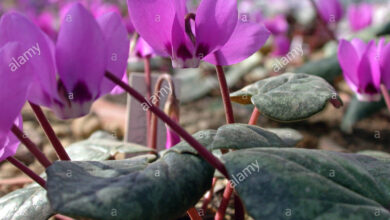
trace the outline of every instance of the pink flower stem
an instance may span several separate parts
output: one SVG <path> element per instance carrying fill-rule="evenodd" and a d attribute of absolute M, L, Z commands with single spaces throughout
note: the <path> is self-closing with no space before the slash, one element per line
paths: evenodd
<path fill-rule="evenodd" d="M 15 125 L 13 125 L 11 129 L 11 130 L 16 137 L 24 144 L 27 148 L 37 159 L 45 168 L 48 168 L 51 164 L 51 163 L 48 159 L 33 142 Z"/>
<path fill-rule="evenodd" d="M 56 152 L 60 160 L 71 160 L 69 156 L 65 150 L 63 146 L 56 135 L 48 120 L 45 116 L 41 108 L 37 105 L 33 103 L 29 102 L 29 103 L 37 118 L 41 126 L 42 127 Z"/>
<path fill-rule="evenodd" d="M 254 107 L 254 109 L 252 113 L 251 117 L 248 123 L 250 125 L 256 125 L 259 117 L 260 115 L 260 113 L 256 107 Z"/>
<path fill-rule="evenodd" d="M 179 125 L 171 119 L 161 110 L 157 107 L 151 104 L 139 93 L 131 87 L 122 81 L 110 72 L 106 72 L 105 76 L 113 82 L 118 85 L 132 96 L 141 103 L 143 103 L 149 106 L 149 111 L 153 112 L 158 117 L 163 121 L 174 131 L 180 136 L 199 153 L 200 156 L 202 157 L 215 168 L 219 171 L 227 178 L 229 178 L 228 173 L 223 163 L 220 161 L 210 152 L 195 139 Z"/>
<path fill-rule="evenodd" d="M 223 220 L 225 216 L 226 210 L 228 206 L 231 195 L 233 193 L 233 189 L 230 184 L 229 181 L 225 188 L 223 195 L 223 198 L 221 202 L 217 212 L 215 216 L 214 220 Z"/>
<path fill-rule="evenodd" d="M 235 123 L 234 117 L 233 110 L 230 98 L 230 94 L 225 75 L 224 71 L 222 66 L 218 65 L 216 65 L 216 70 L 219 82 L 221 94 L 223 100 L 224 106 L 225 111 L 226 121 L 228 124 Z M 226 211 L 227 205 L 230 199 L 231 193 L 232 195 L 233 190 L 230 185 L 229 183 L 228 185 L 225 189 L 224 194 L 224 196 L 222 200 L 216 216 L 224 217 Z M 244 213 L 243 206 L 239 197 L 235 194 L 234 193 L 235 217 L 238 220 L 244 219 Z M 227 153 L 223 151 L 222 153 Z"/>
<path fill-rule="evenodd" d="M 202 220 L 202 219 L 199 215 L 198 211 L 196 210 L 197 209 L 193 207 L 191 208 L 187 211 L 187 213 L 189 216 L 191 220 Z"/>
<path fill-rule="evenodd" d="M 216 69 L 219 82 L 220 86 L 220 89 L 224 105 L 226 115 L 226 120 L 228 124 L 235 123 L 234 117 L 233 114 L 232 104 L 231 103 L 229 90 L 226 79 L 224 71 L 222 66 L 218 65 L 216 65 Z"/>
<path fill-rule="evenodd" d="M 321 25 L 325 30 L 331 39 L 337 41 L 337 39 L 334 33 L 329 27 L 326 23 L 320 16 L 319 9 L 317 5 L 314 0 L 310 0 L 312 6 L 316 12 L 317 16 L 317 20 L 319 21 Z"/>
<path fill-rule="evenodd" d="M 214 177 L 212 183 L 211 189 L 209 191 L 206 195 L 203 202 L 202 206 L 202 210 L 206 210 L 208 206 L 208 205 L 211 201 L 214 193 L 214 188 L 216 184 L 217 180 L 218 179 Z"/>
<path fill-rule="evenodd" d="M 385 85 L 383 84 L 381 84 L 380 87 L 381 91 L 387 106 L 387 107 L 390 112 L 390 96 L 388 91 Z"/>
<path fill-rule="evenodd" d="M 146 56 L 144 59 L 144 66 L 145 76 L 146 92 L 146 99 L 149 100 L 150 100 L 151 95 L 152 91 L 151 78 L 150 59 L 150 56 Z M 147 142 L 148 147 L 150 145 L 151 125 L 151 113 L 152 112 L 148 111 L 146 113 L 147 121 L 146 119 L 147 127 Z"/>
<path fill-rule="evenodd" d="M 37 174 L 30 169 L 18 160 L 13 157 L 8 157 L 7 160 L 12 164 L 19 169 L 28 176 L 44 188 L 46 188 L 46 181 Z"/>

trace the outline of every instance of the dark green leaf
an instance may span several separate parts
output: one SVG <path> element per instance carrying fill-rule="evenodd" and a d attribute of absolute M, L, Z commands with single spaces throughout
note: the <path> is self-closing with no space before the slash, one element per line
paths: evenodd
<path fill-rule="evenodd" d="M 332 56 L 332 57 L 320 59 L 321 60 L 311 61 L 296 69 L 294 72 L 299 73 L 306 73 L 312 75 L 318 76 L 323 78 L 329 82 L 333 82 L 337 77 L 341 76 L 342 72 L 341 68 L 339 64 L 337 56 Z"/>
<path fill-rule="evenodd" d="M 334 88 L 323 79 L 319 77 L 301 73 L 286 73 L 275 77 L 271 77 L 247 86 L 240 90 L 231 94 L 231 100 L 243 104 L 254 104 L 262 114 L 274 120 L 287 122 L 294 121 L 303 120 L 323 110 L 328 102 L 330 102 L 336 107 L 340 107 L 343 103 Z"/>
<path fill-rule="evenodd" d="M 390 201 L 390 163 L 368 156 L 363 155 L 291 148 L 258 148 L 235 151 L 226 154 L 222 157 L 232 178 L 231 182 L 242 199 L 248 213 L 255 219 L 298 219 L 302 220 L 323 219 L 390 219 L 389 207 Z"/>
<path fill-rule="evenodd" d="M 341 128 L 344 132 L 348 132 L 348 133 L 352 132 L 352 129 L 355 124 L 359 121 L 376 113 L 386 106 L 384 101 L 383 99 L 379 102 L 362 102 L 358 100 L 355 96 L 351 101 L 345 114 L 342 121 Z"/>
<path fill-rule="evenodd" d="M 47 169 L 48 179 L 48 197 L 51 205 L 55 211 L 67 215 L 77 217 L 84 217 L 96 219 L 124 219 L 128 220 L 135 219 L 174 219 L 181 216 L 200 199 L 205 192 L 210 188 L 214 170 L 207 162 L 192 154 L 180 154 L 173 150 L 165 153 L 163 157 L 154 162 L 144 157 L 136 157 L 131 159 L 119 161 L 89 162 L 56 162 Z"/>

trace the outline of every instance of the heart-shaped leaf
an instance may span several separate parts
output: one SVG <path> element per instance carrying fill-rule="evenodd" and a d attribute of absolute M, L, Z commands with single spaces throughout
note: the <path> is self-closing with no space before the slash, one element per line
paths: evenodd
<path fill-rule="evenodd" d="M 228 124 L 222 126 L 216 130 L 206 130 L 198 132 L 193 135 L 198 141 L 210 151 L 229 149 L 237 150 L 242 149 L 258 147 L 291 147 L 291 142 L 287 143 L 280 138 L 279 136 L 272 132 L 257 126 L 253 125 L 234 123 L 236 124 Z M 181 142 L 171 149 L 181 153 L 191 153 L 197 156 L 197 151 L 190 146 L 185 142 Z"/>
<path fill-rule="evenodd" d="M 304 73 L 321 77 L 328 81 L 329 82 L 333 82 L 337 77 L 341 76 L 342 72 L 341 68 L 339 64 L 337 56 L 333 56 L 331 57 L 309 62 L 298 68 L 293 72 L 300 73 Z"/>
<path fill-rule="evenodd" d="M 262 114 L 274 120 L 287 122 L 294 121 L 303 120 L 323 110 L 328 102 L 331 102 L 335 107 L 339 107 L 342 105 L 342 101 L 333 87 L 323 79 L 319 77 L 301 73 L 287 73 L 274 77 L 268 78 L 247 86 L 240 90 L 231 94 L 232 101 L 243 104 L 254 104 Z"/>
<path fill-rule="evenodd" d="M 18 190 L 12 192 L 0 198 L 0 220 L 25 220 L 27 219 L 32 220 L 40 220 L 49 218 L 50 216 L 54 214 L 47 200 L 46 195 L 46 191 L 40 186 L 36 184 L 32 184 L 28 186 Z"/>
<path fill-rule="evenodd" d="M 267 130 L 273 133 L 274 133 L 280 138 L 289 146 L 296 146 L 303 138 L 302 134 L 298 131 L 290 128 L 269 128 L 265 130 Z"/>
<path fill-rule="evenodd" d="M 87 162 L 74 162 L 64 161 L 56 162 L 47 169 L 48 180 L 47 184 L 49 201 L 55 211 L 69 216 L 99 219 L 173 219 L 180 217 L 199 200 L 202 196 L 211 186 L 214 169 L 205 161 L 197 156 L 190 154 L 181 154 L 173 150 L 165 152 L 162 158 L 155 161 L 150 160 L 151 154 L 147 158 L 143 156 L 121 161 Z"/>
<path fill-rule="evenodd" d="M 377 102 L 365 102 L 359 101 L 354 95 L 354 97 L 351 101 L 345 114 L 342 121 L 341 128 L 344 132 L 351 133 L 352 131 L 353 126 L 359 121 L 376 113 L 386 106 L 386 105 L 383 99 L 383 97 L 381 101 Z"/>
<path fill-rule="evenodd" d="M 227 170 L 232 177 L 231 183 L 235 188 L 243 201 L 247 211 L 255 219 L 298 219 L 302 220 L 323 219 L 390 219 L 389 205 L 390 201 L 390 163 L 373 157 L 362 155 L 292 148 L 257 148 L 234 151 L 223 156 Z"/>

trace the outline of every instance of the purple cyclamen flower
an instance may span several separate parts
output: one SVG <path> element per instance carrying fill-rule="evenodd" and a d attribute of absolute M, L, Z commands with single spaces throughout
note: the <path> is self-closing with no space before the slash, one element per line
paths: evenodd
<path fill-rule="evenodd" d="M 344 12 L 342 5 L 339 0 L 317 0 L 314 2 L 316 2 L 319 12 L 320 17 L 328 24 L 333 23 L 340 21 L 343 16 Z"/>
<path fill-rule="evenodd" d="M 138 38 L 135 49 L 135 55 L 139 58 L 151 57 L 156 54 L 155 53 L 152 47 L 141 37 Z"/>
<path fill-rule="evenodd" d="M 377 47 L 374 39 L 367 44 L 359 39 L 354 39 L 351 41 L 341 40 L 338 49 L 338 57 L 343 73 L 345 80 L 352 90 L 356 93 L 359 100 L 364 101 L 376 101 L 380 99 L 381 68 L 381 63 L 384 63 L 382 53 L 384 46 L 384 39 L 380 40 Z"/>
<path fill-rule="evenodd" d="M 3 105 L 0 109 L 0 161 L 2 161 L 9 157 L 14 155 L 19 145 L 19 142 L 15 136 L 10 131 L 11 127 L 15 124 L 22 129 L 22 118 L 20 114 L 21 110 L 27 99 L 27 93 L 30 87 L 33 76 L 29 70 L 34 65 L 28 64 L 13 72 L 9 67 L 12 62 L 12 58 L 24 51 L 22 45 L 17 42 L 8 42 L 0 46 L 0 101 Z"/>
<path fill-rule="evenodd" d="M 367 3 L 363 3 L 359 4 L 356 4 L 349 6 L 347 13 L 348 19 L 350 26 L 353 31 L 358 31 L 365 28 L 370 25 L 371 25 L 373 16 L 373 10 L 374 10 L 372 5 Z"/>
<path fill-rule="evenodd" d="M 194 18 L 189 16 L 186 6 L 186 1 L 178 0 L 156 0 L 152 1 L 138 0 L 128 0 L 128 7 L 130 16 L 136 30 L 145 41 L 155 50 L 157 54 L 171 57 L 173 62 L 173 67 L 198 67 L 200 59 L 218 65 L 230 65 L 242 61 L 260 49 L 269 36 L 268 30 L 262 25 L 249 22 L 238 21 L 237 0 L 202 0 L 196 11 L 196 16 L 193 21 L 189 21 Z"/>
<path fill-rule="evenodd" d="M 110 92 L 116 85 L 103 77 L 107 70 L 121 79 L 126 69 L 129 47 L 129 42 L 126 29 L 118 13 L 109 13 L 102 16 L 97 19 L 80 4 L 76 3 L 70 9 L 64 18 L 59 32 L 57 41 L 55 45 L 40 29 L 20 13 L 9 13 L 4 15 L 0 22 L 0 46 L 4 45 L 9 42 L 18 42 L 22 49 L 20 53 L 14 57 L 12 66 L 8 67 L 13 71 L 24 71 L 26 75 L 30 74 L 34 76 L 33 82 L 29 91 L 28 101 L 51 108 L 58 117 L 65 119 L 79 117 L 87 114 L 93 101 L 101 96 Z M 24 68 L 27 63 L 31 68 Z"/>

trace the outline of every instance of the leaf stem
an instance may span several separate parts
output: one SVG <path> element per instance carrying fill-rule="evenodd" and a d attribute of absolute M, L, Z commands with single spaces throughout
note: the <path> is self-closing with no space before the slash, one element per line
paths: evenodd
<path fill-rule="evenodd" d="M 28 176 L 44 188 L 46 188 L 46 181 L 37 174 L 30 169 L 18 160 L 11 156 L 6 159 L 12 164 L 19 169 Z"/>
<path fill-rule="evenodd" d="M 218 65 L 216 65 L 216 69 L 219 82 L 222 99 L 223 99 L 224 107 L 226 115 L 226 120 L 228 124 L 234 123 L 235 122 L 234 119 L 232 106 L 230 98 L 229 90 L 226 79 L 224 71 L 222 66 Z"/>
<path fill-rule="evenodd" d="M 217 180 L 216 176 L 215 178 L 214 176 L 212 183 L 212 185 L 209 191 L 206 195 L 203 202 L 202 206 L 202 210 L 206 210 L 208 205 L 211 201 L 214 193 L 214 188 L 216 184 Z"/>
<path fill-rule="evenodd" d="M 248 123 L 250 125 L 256 125 L 259 117 L 260 115 L 260 113 L 256 107 L 254 107 L 251 117 Z"/>
<path fill-rule="evenodd" d="M 380 87 L 381 91 L 387 106 L 387 107 L 390 112 L 390 96 L 388 91 L 385 85 L 383 84 L 381 84 Z"/>
<path fill-rule="evenodd" d="M 33 103 L 29 102 L 29 103 L 37 118 L 46 135 L 50 141 L 58 156 L 60 160 L 71 160 L 69 156 L 65 150 L 63 146 L 56 135 L 48 120 L 45 116 L 40 106 L 37 105 Z"/>
<path fill-rule="evenodd" d="M 13 125 L 11 129 L 11 130 L 13 133 L 27 148 L 37 159 L 45 168 L 49 167 L 51 164 L 51 163 L 48 159 L 33 142 L 28 138 L 26 134 L 25 134 L 20 130 L 18 126 L 14 125 Z"/>
<path fill-rule="evenodd" d="M 200 156 L 202 157 L 215 168 L 219 171 L 227 178 L 229 178 L 228 173 L 223 163 L 220 161 L 210 152 L 195 139 L 179 125 L 171 119 L 161 110 L 155 106 L 151 104 L 139 93 L 134 89 L 122 81 L 110 72 L 106 72 L 105 76 L 113 82 L 118 85 L 132 96 L 141 103 L 143 103 L 149 106 L 148 110 L 152 112 L 163 121 L 174 131 L 180 136 L 199 153 Z"/>
<path fill-rule="evenodd" d="M 187 211 L 187 213 L 191 219 L 192 220 L 202 220 L 202 218 L 200 217 L 198 212 L 196 208 L 193 207 L 191 208 Z"/>

